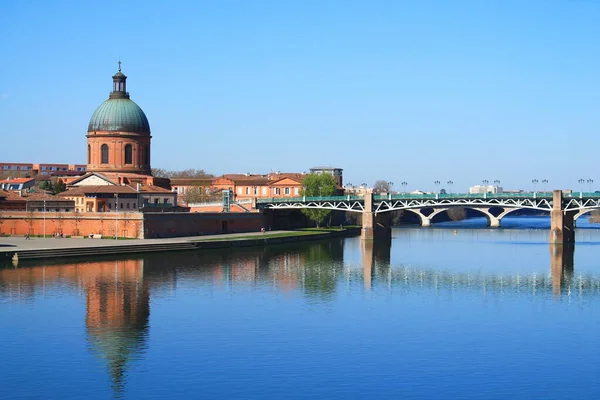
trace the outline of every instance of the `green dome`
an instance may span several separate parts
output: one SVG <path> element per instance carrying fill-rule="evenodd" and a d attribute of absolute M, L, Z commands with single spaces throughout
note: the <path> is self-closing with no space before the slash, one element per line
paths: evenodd
<path fill-rule="evenodd" d="M 142 110 L 133 100 L 127 99 L 108 99 L 97 108 L 92 117 L 88 126 L 88 132 L 101 131 L 112 131 L 142 133 L 150 133 L 150 125 L 146 116 Z"/>
<path fill-rule="evenodd" d="M 102 103 L 94 112 L 90 120 L 88 128 L 88 132 L 99 131 L 114 131 L 138 133 L 150 133 L 150 127 L 146 116 L 140 107 L 133 101 L 128 98 L 111 98 Z"/>

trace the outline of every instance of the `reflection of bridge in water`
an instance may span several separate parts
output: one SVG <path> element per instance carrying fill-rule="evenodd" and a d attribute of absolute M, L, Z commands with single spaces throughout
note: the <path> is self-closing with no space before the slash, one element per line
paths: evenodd
<path fill-rule="evenodd" d="M 362 280 L 366 290 L 370 290 L 372 286 L 381 284 L 396 288 L 426 288 L 479 289 L 483 291 L 513 291 L 537 293 L 550 292 L 559 297 L 563 292 L 570 294 L 574 292 L 587 295 L 600 295 L 600 276 L 575 274 L 573 258 L 574 252 L 574 246 L 555 244 L 550 244 L 550 267 L 548 273 L 542 274 L 537 273 L 523 274 L 492 274 L 436 270 L 406 266 L 390 265 L 390 245 L 364 241 L 362 245 L 362 268 L 347 267 L 344 272 L 348 280 Z"/>

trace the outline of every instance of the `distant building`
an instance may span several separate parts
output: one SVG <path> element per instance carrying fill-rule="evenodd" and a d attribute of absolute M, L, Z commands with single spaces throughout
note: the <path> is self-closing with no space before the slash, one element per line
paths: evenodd
<path fill-rule="evenodd" d="M 310 168 L 310 172 L 312 173 L 319 174 L 328 174 L 334 177 L 335 180 L 338 186 L 342 187 L 343 185 L 343 169 L 339 168 L 331 167 L 323 166 L 325 167 L 316 167 Z"/>
<path fill-rule="evenodd" d="M 38 163 L 40 164 L 30 163 L 16 163 L 2 162 L 0 165 L 0 176 L 7 177 L 45 177 L 63 175 L 83 174 L 86 170 L 86 165 L 80 164 L 55 164 L 57 163 L 48 164 Z"/>
<path fill-rule="evenodd" d="M 476 185 L 469 188 L 469 193 L 472 194 L 482 194 L 486 193 L 497 194 L 502 193 L 504 192 L 502 187 L 498 186 L 490 185 Z"/>
<path fill-rule="evenodd" d="M 35 184 L 35 178 L 9 178 L 4 180 L 0 180 L 0 189 L 4 190 L 15 191 L 19 191 L 26 190 L 32 188 Z"/>

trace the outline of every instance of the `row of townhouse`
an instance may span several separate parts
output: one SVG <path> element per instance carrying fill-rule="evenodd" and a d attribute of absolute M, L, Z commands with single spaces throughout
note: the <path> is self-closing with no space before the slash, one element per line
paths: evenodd
<path fill-rule="evenodd" d="M 62 174 L 66 172 L 85 173 L 87 165 L 83 164 L 62 164 L 50 163 L 46 164 L 20 163 L 0 163 L 0 176 L 7 177 L 23 177 L 44 176 L 48 176 L 58 174 Z"/>
<path fill-rule="evenodd" d="M 171 179 L 171 186 L 173 191 L 178 193 L 180 204 L 194 203 L 186 196 L 192 191 L 196 191 L 200 188 L 212 196 L 212 200 L 219 200 L 221 192 L 230 189 L 235 201 L 259 198 L 275 198 L 298 197 L 302 194 L 302 183 L 307 173 L 285 173 L 277 172 L 267 174 L 226 174 L 213 178 L 199 178 Z M 338 186 L 338 192 L 343 192 L 341 168 L 319 167 L 310 169 L 311 173 L 330 173 L 334 178 Z"/>

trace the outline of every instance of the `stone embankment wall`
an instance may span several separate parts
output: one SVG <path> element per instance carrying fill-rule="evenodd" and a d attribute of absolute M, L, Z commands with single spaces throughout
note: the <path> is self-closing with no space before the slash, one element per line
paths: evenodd
<path fill-rule="evenodd" d="M 18 212 L 0 211 L 0 234 L 11 235 L 24 235 L 28 233 L 32 235 L 53 235 L 57 233 L 73 236 L 87 236 L 91 234 L 98 234 L 113 237 L 118 226 L 119 237 L 143 238 L 143 213 L 131 212 L 117 213 L 105 213 L 35 212 Z"/>
<path fill-rule="evenodd" d="M 264 226 L 263 217 L 260 213 L 150 213 L 144 215 L 144 238 L 193 236 L 207 234 L 249 232 L 258 232 Z"/>
<path fill-rule="evenodd" d="M 112 213 L 19 212 L 2 210 L 0 214 L 0 234 L 24 236 L 28 233 L 32 235 L 53 235 L 57 233 L 73 236 L 87 236 L 91 234 L 97 234 L 105 236 L 114 236 L 118 228 L 118 237 L 141 238 L 172 237 L 190 236 L 207 234 L 259 231 L 263 225 L 263 217 L 259 213 L 140 213 L 136 212 Z"/>

